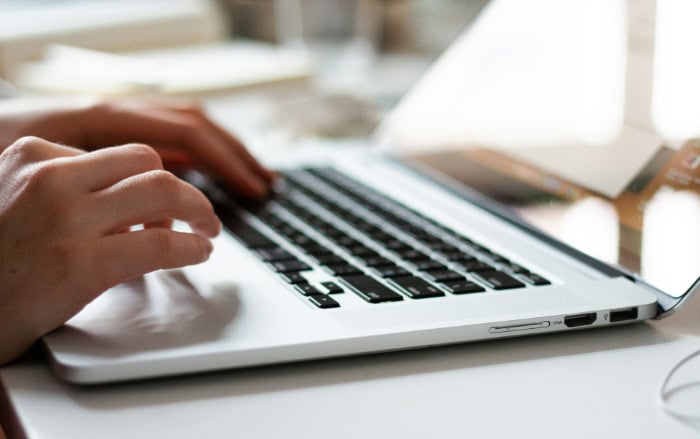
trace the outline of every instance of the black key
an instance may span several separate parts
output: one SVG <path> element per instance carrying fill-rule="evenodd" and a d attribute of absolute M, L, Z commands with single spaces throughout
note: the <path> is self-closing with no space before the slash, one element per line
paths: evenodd
<path fill-rule="evenodd" d="M 441 238 L 436 236 L 429 233 L 426 233 L 422 235 L 413 235 L 414 239 L 418 240 L 418 241 L 427 246 L 440 244 L 443 243 Z"/>
<path fill-rule="evenodd" d="M 493 267 L 479 260 L 474 260 L 472 261 L 459 263 L 464 267 L 466 271 L 472 272 L 491 271 L 495 269 Z"/>
<path fill-rule="evenodd" d="M 405 269 L 401 267 L 395 266 L 389 266 L 387 267 L 376 267 L 375 269 L 381 277 L 387 278 L 391 278 L 401 276 L 407 276 L 412 274 Z"/>
<path fill-rule="evenodd" d="M 327 237 L 334 239 L 342 236 L 346 236 L 345 232 L 331 225 L 327 225 L 329 226 L 323 226 L 318 229 L 318 232 Z"/>
<path fill-rule="evenodd" d="M 236 216 L 226 215 L 221 215 L 222 220 L 228 229 L 249 248 L 256 249 L 262 248 L 277 247 L 277 244 L 267 237 L 252 227 Z"/>
<path fill-rule="evenodd" d="M 457 250 L 459 251 L 444 252 L 444 256 L 450 260 L 461 263 L 466 263 L 476 261 L 475 257 L 467 253 Z"/>
<path fill-rule="evenodd" d="M 284 225 L 276 229 L 277 232 L 286 237 L 294 236 L 295 235 L 299 233 L 297 229 L 295 227 L 288 225 Z"/>
<path fill-rule="evenodd" d="M 291 260 L 287 261 L 280 261 L 271 263 L 272 268 L 276 271 L 281 273 L 285 273 L 303 271 L 311 270 L 310 266 L 303 262 L 298 260 Z"/>
<path fill-rule="evenodd" d="M 395 239 L 384 243 L 385 247 L 389 250 L 395 252 L 399 252 L 404 251 L 413 250 L 413 248 L 404 242 Z"/>
<path fill-rule="evenodd" d="M 313 239 L 306 235 L 299 233 L 287 237 L 294 244 L 298 246 L 303 247 L 316 244 L 316 243 Z"/>
<path fill-rule="evenodd" d="M 394 262 L 386 258 L 379 256 L 362 256 L 362 262 L 369 267 L 393 266 Z"/>
<path fill-rule="evenodd" d="M 370 234 L 370 237 L 376 241 L 385 244 L 389 242 L 397 240 L 396 239 L 396 237 L 387 233 L 382 230 L 375 233 Z"/>
<path fill-rule="evenodd" d="M 360 275 L 356 275 L 354 276 L 344 276 L 340 278 L 351 286 L 354 292 L 356 293 L 365 300 L 371 303 L 377 303 L 391 301 L 399 301 L 404 300 L 402 296 L 380 283 L 376 280 L 368 276 Z"/>
<path fill-rule="evenodd" d="M 428 247 L 432 250 L 437 252 L 441 252 L 446 254 L 457 253 L 462 253 L 458 248 L 451 244 L 442 241 L 428 244 Z"/>
<path fill-rule="evenodd" d="M 380 255 L 373 250 L 363 245 L 348 247 L 347 251 L 353 255 L 359 257 L 377 257 Z"/>
<path fill-rule="evenodd" d="M 298 284 L 300 285 L 296 285 L 295 290 L 296 289 L 302 294 L 306 296 L 314 295 L 318 295 L 322 294 L 320 291 L 313 286 L 308 284 Z"/>
<path fill-rule="evenodd" d="M 289 272 L 287 273 L 282 273 L 281 275 L 282 279 L 291 284 L 299 284 L 308 283 L 307 279 L 298 272 Z"/>
<path fill-rule="evenodd" d="M 422 279 L 414 276 L 409 276 L 405 277 L 397 277 L 392 279 L 392 281 L 400 286 L 404 290 L 405 290 L 410 297 L 416 299 L 442 296 L 446 295 L 441 290 Z"/>
<path fill-rule="evenodd" d="M 397 253 L 403 259 L 408 261 L 431 260 L 426 254 L 414 249 L 409 250 L 405 250 Z"/>
<path fill-rule="evenodd" d="M 519 275 L 518 278 L 522 279 L 527 282 L 531 284 L 539 286 L 543 285 L 547 285 L 551 283 L 551 282 L 536 273 L 529 272 L 525 273 Z"/>
<path fill-rule="evenodd" d="M 310 302 L 311 302 L 318 307 L 322 309 L 335 308 L 340 307 L 339 303 L 329 296 L 324 294 L 319 294 L 315 295 L 308 296 Z"/>
<path fill-rule="evenodd" d="M 478 292 L 482 292 L 486 290 L 476 283 L 464 280 L 458 281 L 450 281 L 442 283 L 450 289 L 451 293 L 456 294 L 464 294 Z"/>
<path fill-rule="evenodd" d="M 334 240 L 339 246 L 347 247 L 362 246 L 362 242 L 354 238 L 347 235 L 343 235 L 345 236 L 341 236 Z"/>
<path fill-rule="evenodd" d="M 510 263 L 504 264 L 503 263 L 504 268 L 505 268 L 517 274 L 524 274 L 529 273 L 529 270 L 515 263 L 511 262 Z"/>
<path fill-rule="evenodd" d="M 356 267 L 348 264 L 349 265 L 336 265 L 327 267 L 333 275 L 338 276 L 354 275 L 359 274 L 363 272 Z"/>
<path fill-rule="evenodd" d="M 428 260 L 426 261 L 419 261 L 415 262 L 415 265 L 418 270 L 423 271 L 446 270 L 448 268 L 443 264 L 437 261 L 433 260 Z"/>
<path fill-rule="evenodd" d="M 490 287 L 497 290 L 517 288 L 524 287 L 525 285 L 507 274 L 503 272 L 495 270 L 485 271 L 475 273 L 475 276 L 484 281 Z"/>
<path fill-rule="evenodd" d="M 261 259 L 266 262 L 272 262 L 296 259 L 294 255 L 290 253 L 286 250 L 280 247 L 273 247 L 269 248 L 265 248 L 256 250 L 256 252 Z"/>
<path fill-rule="evenodd" d="M 314 257 L 324 255 L 328 255 L 332 254 L 331 250 L 319 244 L 314 243 L 307 246 L 303 246 L 302 248 L 305 252 Z"/>
<path fill-rule="evenodd" d="M 313 256 L 318 262 L 319 264 L 324 265 L 342 265 L 347 264 L 347 261 L 341 257 L 334 254 L 327 254 L 323 255 Z"/>
<path fill-rule="evenodd" d="M 432 271 L 428 273 L 436 282 L 443 282 L 447 281 L 462 280 L 466 278 L 464 276 L 456 272 L 449 270 L 444 270 L 442 271 Z"/>
<path fill-rule="evenodd" d="M 321 286 L 322 284 L 326 289 L 328 294 L 335 294 L 342 293 L 344 292 L 343 288 L 334 282 L 326 281 L 328 282 L 321 282 Z"/>

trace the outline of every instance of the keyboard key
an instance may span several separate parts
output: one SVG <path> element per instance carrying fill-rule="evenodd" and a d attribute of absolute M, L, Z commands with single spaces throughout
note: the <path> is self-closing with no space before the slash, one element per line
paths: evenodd
<path fill-rule="evenodd" d="M 464 267 L 466 271 L 473 272 L 490 271 L 494 270 L 494 267 L 482 261 L 478 260 L 474 260 L 472 261 L 459 263 Z"/>
<path fill-rule="evenodd" d="M 275 271 L 282 273 L 295 272 L 311 270 L 312 268 L 304 262 L 297 260 L 290 260 L 288 261 L 280 261 L 274 262 L 270 264 Z"/>
<path fill-rule="evenodd" d="M 482 292 L 486 290 L 483 287 L 473 282 L 468 281 L 464 280 L 458 281 L 450 281 L 442 283 L 450 290 L 452 294 L 465 294 L 469 293 Z"/>
<path fill-rule="evenodd" d="M 290 284 L 301 284 L 306 283 L 308 282 L 306 278 L 298 272 L 290 272 L 286 273 L 281 273 L 281 278 Z"/>
<path fill-rule="evenodd" d="M 384 243 L 384 246 L 389 250 L 395 252 L 399 252 L 413 250 L 413 248 L 404 242 L 395 239 Z"/>
<path fill-rule="evenodd" d="M 256 252 L 261 259 L 266 262 L 272 262 L 296 259 L 294 255 L 290 253 L 286 250 L 280 247 L 273 247 L 269 248 L 264 248 L 256 250 Z"/>
<path fill-rule="evenodd" d="M 475 257 L 467 253 L 460 251 L 454 251 L 448 252 L 443 253 L 445 257 L 452 261 L 460 263 L 467 263 L 472 262 L 477 260 Z"/>
<path fill-rule="evenodd" d="M 248 247 L 254 249 L 273 247 L 279 246 L 273 241 L 246 223 L 237 216 L 231 215 L 220 215 L 222 221 L 230 231 Z"/>
<path fill-rule="evenodd" d="M 352 287 L 353 291 L 365 300 L 371 303 L 378 303 L 390 301 L 399 301 L 404 300 L 402 296 L 380 283 L 376 280 L 368 276 L 360 275 L 356 275 L 354 276 L 345 276 L 341 277 L 342 280 Z"/>
<path fill-rule="evenodd" d="M 423 271 L 446 270 L 447 270 L 447 266 L 437 261 L 433 260 L 429 260 L 425 261 L 419 261 L 415 262 L 416 269 Z"/>
<path fill-rule="evenodd" d="M 336 265 L 327 267 L 333 275 L 338 276 L 354 275 L 358 274 L 362 274 L 362 271 L 356 267 L 352 265 L 347 264 L 345 265 Z"/>
<path fill-rule="evenodd" d="M 339 303 L 329 296 L 324 294 L 318 294 L 314 295 L 309 295 L 308 300 L 321 309 L 336 308 L 340 307 Z"/>
<path fill-rule="evenodd" d="M 535 273 L 530 272 L 524 273 L 519 275 L 518 277 L 528 283 L 539 286 L 544 285 L 548 285 L 552 283 L 545 278 Z"/>
<path fill-rule="evenodd" d="M 316 243 L 313 239 L 306 235 L 299 233 L 296 234 L 288 237 L 288 240 L 292 242 L 295 245 L 302 247 L 316 244 Z"/>
<path fill-rule="evenodd" d="M 347 247 L 347 251 L 353 255 L 360 258 L 365 257 L 377 257 L 380 255 L 373 250 L 363 245 L 359 245 L 357 246 Z"/>
<path fill-rule="evenodd" d="M 393 266 L 394 262 L 386 258 L 379 256 L 370 256 L 366 257 L 364 256 L 361 258 L 365 265 L 369 267 Z"/>
<path fill-rule="evenodd" d="M 397 284 L 412 298 L 416 299 L 442 296 L 446 295 L 441 290 L 422 279 L 414 276 L 410 276 L 406 277 L 397 277 L 392 279 L 393 282 Z"/>
<path fill-rule="evenodd" d="M 331 250 L 319 244 L 314 243 L 307 246 L 301 248 L 308 254 L 314 257 L 333 254 Z"/>
<path fill-rule="evenodd" d="M 401 267 L 397 266 L 389 266 L 385 267 L 376 267 L 375 269 L 380 276 L 384 278 L 391 278 L 401 276 L 407 276 L 412 274 L 409 271 Z"/>
<path fill-rule="evenodd" d="M 409 250 L 405 250 L 397 253 L 401 258 L 407 261 L 411 261 L 430 260 L 430 259 L 426 254 L 414 249 Z"/>
<path fill-rule="evenodd" d="M 447 281 L 462 280 L 466 278 L 463 275 L 453 271 L 449 270 L 445 270 L 441 271 L 432 271 L 428 273 L 433 280 L 437 282 L 443 282 Z"/>
<path fill-rule="evenodd" d="M 475 276 L 484 281 L 490 287 L 497 290 L 519 288 L 524 287 L 524 284 L 503 272 L 495 270 L 485 271 L 475 273 Z"/>
<path fill-rule="evenodd" d="M 523 273 L 524 274 L 529 273 L 529 270 L 515 263 L 511 262 L 510 263 L 504 264 L 503 263 L 504 268 L 505 268 L 517 274 Z"/>
<path fill-rule="evenodd" d="M 341 257 L 334 254 L 325 254 L 323 255 L 314 256 L 318 263 L 322 265 L 342 265 L 347 264 L 347 261 Z"/>
<path fill-rule="evenodd" d="M 296 289 L 302 294 L 306 296 L 314 295 L 318 295 L 322 294 L 320 291 L 313 286 L 309 284 L 300 284 L 295 286 L 295 290 Z"/>
<path fill-rule="evenodd" d="M 458 248 L 451 244 L 441 241 L 440 242 L 430 243 L 428 246 L 431 250 L 443 253 L 447 255 L 453 253 L 457 253 L 461 254 L 462 253 Z"/>
<path fill-rule="evenodd" d="M 326 282 L 321 282 L 321 286 L 322 284 L 329 294 L 334 294 L 343 293 L 344 289 L 334 282 L 328 281 Z"/>

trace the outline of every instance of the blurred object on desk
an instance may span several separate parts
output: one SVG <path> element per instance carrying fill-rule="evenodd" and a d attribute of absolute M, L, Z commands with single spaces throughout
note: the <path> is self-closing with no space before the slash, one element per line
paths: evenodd
<path fill-rule="evenodd" d="M 280 21 L 302 19 L 305 33 L 311 31 L 329 40 L 355 33 L 358 25 L 373 30 L 378 49 L 382 52 L 408 52 L 438 55 L 489 1 L 487 0 L 219 0 L 222 7 L 228 14 L 233 35 L 279 43 L 284 42 L 288 35 L 279 26 Z M 291 6 L 303 12 L 293 16 L 284 16 Z"/>
<path fill-rule="evenodd" d="M 261 128 L 268 142 L 279 144 L 291 144 L 310 139 L 333 140 L 354 138 L 359 139 L 368 137 L 379 121 L 381 114 L 380 110 L 371 101 L 347 94 L 323 95 L 311 96 L 275 106 L 271 109 L 270 117 Z"/>
<path fill-rule="evenodd" d="M 155 94 L 196 96 L 213 92 L 231 91 L 274 83 L 307 81 L 311 74 L 311 66 L 305 54 L 262 43 L 238 41 L 133 52 L 125 54 L 114 54 L 64 46 L 49 46 L 43 61 L 22 64 L 11 73 L 12 80 L 17 86 L 30 90 L 54 93 L 114 95 L 130 95 Z"/>
<path fill-rule="evenodd" d="M 282 45 L 308 53 L 320 71 L 318 87 L 340 91 L 350 91 L 365 83 L 369 78 L 370 71 L 377 57 L 381 24 L 382 0 L 275 0 L 277 38 Z"/>
<path fill-rule="evenodd" d="M 49 2 L 27 1 L 0 2 L 0 76 L 18 63 L 38 59 L 49 44 L 64 44 L 105 51 L 131 51 L 155 48 L 208 43 L 223 40 L 228 36 L 227 24 L 217 4 L 207 0 L 151 0 L 147 1 L 125 0 L 70 0 Z"/>

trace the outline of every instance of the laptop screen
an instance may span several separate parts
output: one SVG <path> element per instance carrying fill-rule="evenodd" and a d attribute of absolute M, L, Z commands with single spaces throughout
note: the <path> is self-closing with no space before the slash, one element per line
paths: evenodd
<path fill-rule="evenodd" d="M 598 259 L 637 274 L 656 287 L 679 298 L 697 280 L 700 269 L 700 139 L 700 84 L 699 37 L 682 31 L 693 27 L 687 3 L 646 0 L 585 2 L 542 0 L 531 2 L 493 0 L 383 122 L 379 139 L 397 154 L 408 156 L 509 206 L 521 218 L 558 239 Z M 700 6 L 690 2 L 699 14 Z"/>

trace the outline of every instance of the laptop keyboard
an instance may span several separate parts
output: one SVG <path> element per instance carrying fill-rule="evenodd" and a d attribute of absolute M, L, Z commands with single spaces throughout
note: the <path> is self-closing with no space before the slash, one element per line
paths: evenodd
<path fill-rule="evenodd" d="M 250 206 L 246 209 L 257 220 L 245 222 L 229 203 L 214 203 L 219 215 L 229 230 L 275 273 L 318 308 L 337 308 L 341 305 L 332 296 L 350 291 L 371 304 L 466 294 L 548 285 L 548 280 L 467 237 L 331 168 L 305 168 L 287 172 L 270 200 L 261 206 Z M 322 270 L 327 276 L 326 280 L 311 283 L 306 275 L 313 270 Z"/>

